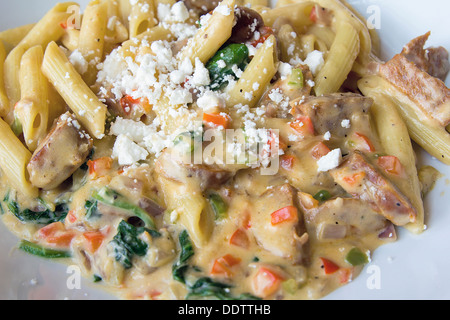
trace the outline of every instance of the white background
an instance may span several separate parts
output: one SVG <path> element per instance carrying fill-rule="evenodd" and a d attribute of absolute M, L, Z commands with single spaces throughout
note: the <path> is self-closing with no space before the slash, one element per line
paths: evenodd
<path fill-rule="evenodd" d="M 423 152 L 419 152 L 419 163 L 433 165 L 445 175 L 438 183 L 426 200 L 427 224 L 428 228 L 420 237 L 401 230 L 398 242 L 381 247 L 373 254 L 372 261 L 355 281 L 326 297 L 326 299 L 362 299 L 366 300 L 393 299 L 411 300 L 418 299 L 450 299 L 450 168 L 443 165 Z M 0 223 L 0 299 L 106 299 L 113 298 L 101 290 L 89 280 L 83 280 L 80 290 L 69 290 L 66 285 L 69 274 L 66 273 L 66 266 L 29 256 L 14 249 L 18 240 Z M 425 2 L 421 0 L 349 0 L 363 15 L 368 16 L 374 11 L 368 11 L 372 5 L 379 9 L 381 19 L 379 32 L 382 42 L 384 59 L 388 59 L 401 50 L 403 45 L 413 38 L 429 31 L 433 32 L 427 45 L 441 45 L 450 50 L 450 20 L 447 15 L 450 10 L 450 2 L 443 0 L 429 0 Z M 54 0 L 2 0 L 0 4 L 0 31 L 37 21 L 58 1 Z M 380 271 L 381 287 L 377 289 L 369 289 L 367 283 L 371 276 L 369 272 L 374 265 Z M 79 1 L 83 8 L 88 0 Z"/>

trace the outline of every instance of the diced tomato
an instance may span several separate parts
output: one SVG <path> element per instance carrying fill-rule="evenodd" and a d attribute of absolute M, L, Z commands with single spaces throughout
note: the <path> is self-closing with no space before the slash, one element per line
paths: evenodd
<path fill-rule="evenodd" d="M 300 116 L 294 121 L 290 123 L 291 128 L 293 129 L 303 137 L 314 135 L 314 131 L 315 132 L 313 123 L 310 117 L 306 116 Z"/>
<path fill-rule="evenodd" d="M 251 44 L 255 48 L 258 44 L 263 43 L 272 35 L 274 34 L 274 30 L 266 25 L 259 30 L 260 36 L 257 40 L 252 41 Z"/>
<path fill-rule="evenodd" d="M 94 160 L 88 160 L 87 164 L 89 168 L 89 174 L 93 176 L 93 178 L 97 178 L 97 177 L 106 175 L 109 170 L 111 169 L 113 161 L 110 157 L 104 157 Z"/>
<path fill-rule="evenodd" d="M 353 273 L 353 269 L 351 268 L 341 268 L 339 271 L 339 280 L 341 284 L 346 284 L 351 281 L 351 280 Z"/>
<path fill-rule="evenodd" d="M 313 23 L 317 23 L 318 18 L 317 11 L 317 7 L 315 4 L 312 9 L 309 17 L 310 19 Z"/>
<path fill-rule="evenodd" d="M 233 233 L 229 240 L 229 243 L 232 245 L 240 247 L 246 249 L 250 246 L 250 241 L 246 231 L 241 228 L 239 228 Z"/>
<path fill-rule="evenodd" d="M 339 266 L 330 260 L 322 257 L 320 259 L 322 262 L 325 274 L 330 275 L 328 274 L 332 274 L 338 271 L 340 268 Z"/>
<path fill-rule="evenodd" d="M 251 228 L 251 216 L 249 212 L 247 210 L 244 214 L 244 218 L 242 222 L 242 226 L 246 229 L 247 229 L 247 230 Z"/>
<path fill-rule="evenodd" d="M 360 133 L 355 133 L 356 141 L 357 139 L 357 144 L 361 151 L 374 152 L 375 150 L 375 148 L 373 144 L 368 137 Z"/>
<path fill-rule="evenodd" d="M 94 232 L 87 232 L 83 233 L 83 236 L 85 240 L 87 250 L 91 253 L 95 253 L 104 241 L 104 236 L 101 232 L 97 232 L 93 231 Z"/>
<path fill-rule="evenodd" d="M 227 277 L 231 277 L 233 274 L 231 268 L 241 262 L 241 259 L 233 256 L 229 254 L 226 255 L 215 260 L 211 269 L 211 274 L 214 275 L 222 275 Z"/>
<path fill-rule="evenodd" d="M 46 242 L 53 245 L 60 247 L 68 247 L 76 234 L 75 232 L 70 230 L 66 230 L 64 224 L 61 222 L 54 222 L 42 228 L 38 232 L 38 236 Z"/>
<path fill-rule="evenodd" d="M 378 165 L 388 173 L 396 175 L 402 175 L 404 171 L 404 169 L 400 161 L 397 157 L 393 156 L 380 156 L 377 161 Z"/>
<path fill-rule="evenodd" d="M 298 211 L 296 207 L 292 206 L 287 206 L 272 213 L 271 216 L 271 224 L 274 226 L 284 222 L 297 221 L 298 219 Z"/>
<path fill-rule="evenodd" d="M 270 130 L 270 134 L 268 142 L 271 152 L 272 154 L 272 151 L 278 152 L 280 150 L 286 150 L 287 146 L 282 140 L 277 132 L 273 130 Z"/>
<path fill-rule="evenodd" d="M 136 99 L 129 95 L 126 95 L 122 97 L 120 101 L 120 104 L 125 114 L 129 115 L 135 105 L 139 105 L 140 103 L 140 99 Z"/>
<path fill-rule="evenodd" d="M 229 127 L 231 119 L 230 116 L 222 112 L 223 113 L 204 113 L 203 116 L 203 122 L 208 125 L 212 125 L 214 127 L 220 127 L 224 129 L 226 129 Z"/>
<path fill-rule="evenodd" d="M 294 156 L 290 155 L 283 155 L 280 157 L 280 161 L 281 167 L 285 169 L 286 170 L 292 170 L 296 158 Z"/>
<path fill-rule="evenodd" d="M 327 146 L 322 142 L 321 142 L 314 146 L 311 152 L 313 158 L 317 160 L 328 154 L 331 151 L 328 146 Z"/>
<path fill-rule="evenodd" d="M 266 267 L 260 267 L 259 269 L 252 279 L 252 287 L 253 291 L 256 295 L 260 297 L 265 298 L 273 294 L 278 291 L 284 279 L 285 278 L 274 271 Z"/>
<path fill-rule="evenodd" d="M 69 223 L 75 223 L 77 221 L 77 217 L 74 211 L 72 210 L 70 210 L 67 215 L 66 218 Z"/>
<path fill-rule="evenodd" d="M 63 29 L 67 29 L 68 28 L 67 21 L 63 21 L 65 22 L 61 22 L 60 25 Z"/>
<path fill-rule="evenodd" d="M 357 184 L 363 180 L 366 174 L 364 173 L 366 172 L 358 172 L 344 177 L 343 176 L 343 181 L 349 185 L 349 186 L 353 186 Z"/>

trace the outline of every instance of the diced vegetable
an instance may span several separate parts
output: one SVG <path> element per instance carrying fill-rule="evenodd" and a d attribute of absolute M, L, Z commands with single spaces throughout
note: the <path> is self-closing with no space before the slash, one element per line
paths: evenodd
<path fill-rule="evenodd" d="M 19 245 L 19 249 L 24 251 L 30 254 L 45 258 L 52 259 L 63 258 L 67 258 L 71 257 L 71 256 L 70 252 L 66 251 L 56 250 L 43 247 L 35 243 L 30 242 L 25 240 L 22 240 Z"/>
<path fill-rule="evenodd" d="M 378 166 L 379 166 L 388 173 L 399 176 L 403 174 L 404 173 L 404 169 L 400 161 L 397 157 L 393 156 L 382 156 L 378 157 L 377 162 Z"/>
<path fill-rule="evenodd" d="M 235 246 L 237 246 L 245 249 L 249 248 L 250 244 L 250 241 L 246 231 L 240 228 L 236 230 L 230 238 L 229 243 Z"/>
<path fill-rule="evenodd" d="M 188 267 L 187 262 L 194 254 L 194 248 L 189 236 L 188 232 L 185 230 L 180 233 L 179 238 L 179 242 L 181 250 L 179 259 L 172 267 L 172 273 L 174 279 L 180 282 L 185 283 L 185 274 Z"/>
<path fill-rule="evenodd" d="M 77 233 L 71 230 L 66 230 L 65 225 L 61 222 L 54 222 L 38 230 L 38 234 L 39 238 L 43 239 L 46 243 L 65 248 L 69 247 L 71 242 Z"/>
<path fill-rule="evenodd" d="M 216 220 L 220 220 L 226 217 L 227 215 L 228 207 L 227 203 L 223 200 L 221 196 L 215 193 L 211 193 L 208 198 L 209 198 L 209 202 L 215 214 Z"/>
<path fill-rule="evenodd" d="M 357 146 L 356 147 L 361 151 L 371 152 L 375 152 L 375 148 L 373 144 L 368 137 L 360 133 L 356 132 L 354 135 L 354 136 L 356 143 Z"/>
<path fill-rule="evenodd" d="M 349 185 L 349 186 L 353 186 L 359 183 L 360 182 L 365 178 L 366 174 L 365 172 L 356 172 L 356 173 L 343 177 L 343 181 Z"/>
<path fill-rule="evenodd" d="M 290 294 L 295 294 L 299 288 L 299 286 L 298 282 L 294 279 L 289 279 L 287 280 L 282 282 L 282 289 L 286 292 Z"/>
<path fill-rule="evenodd" d="M 98 209 L 98 201 L 93 201 L 87 200 L 85 203 L 86 214 L 85 218 L 89 220 L 91 219 L 95 219 L 101 217 L 101 214 L 99 210 Z"/>
<path fill-rule="evenodd" d="M 230 116 L 222 112 L 223 113 L 204 113 L 203 116 L 203 121 L 206 125 L 215 127 L 216 128 L 221 128 L 225 129 L 229 128 L 230 123 L 231 119 Z"/>
<path fill-rule="evenodd" d="M 129 95 L 126 95 L 120 99 L 120 104 L 125 114 L 130 114 L 134 106 L 138 106 L 142 108 L 145 112 L 149 112 L 151 110 L 152 106 L 149 104 L 147 99 L 141 99 L 143 98 L 136 99 Z"/>
<path fill-rule="evenodd" d="M 95 253 L 99 248 L 102 244 L 105 238 L 105 237 L 101 232 L 97 231 L 93 231 L 91 232 L 87 232 L 83 233 L 83 236 L 85 240 L 87 249 L 90 253 Z"/>
<path fill-rule="evenodd" d="M 296 158 L 294 156 L 290 155 L 282 155 L 280 158 L 280 164 L 283 169 L 288 170 L 292 170 Z"/>
<path fill-rule="evenodd" d="M 288 81 L 288 85 L 293 88 L 299 90 L 303 88 L 304 84 L 304 78 L 303 74 L 302 69 L 299 68 L 295 68 L 293 69 Z"/>
<path fill-rule="evenodd" d="M 268 268 L 264 267 L 260 267 L 257 272 L 252 279 L 252 284 L 253 290 L 256 295 L 260 297 L 265 298 L 273 294 L 278 291 L 281 285 L 284 278 L 272 270 Z"/>
<path fill-rule="evenodd" d="M 356 248 L 352 248 L 347 254 L 345 259 L 350 265 L 355 266 L 366 264 L 370 261 L 368 261 L 368 256 L 364 253 L 358 248 L 354 247 Z"/>
<path fill-rule="evenodd" d="M 331 152 L 330 148 L 327 146 L 322 142 L 320 142 L 316 146 L 315 145 L 311 151 L 312 157 L 317 160 L 328 154 L 330 152 Z"/>
<path fill-rule="evenodd" d="M 353 268 L 341 268 L 339 271 L 339 282 L 342 284 L 346 284 L 351 281 L 353 273 Z"/>
<path fill-rule="evenodd" d="M 330 199 L 331 198 L 331 194 L 326 190 L 322 190 L 315 194 L 313 198 L 319 201 L 325 201 Z"/>
<path fill-rule="evenodd" d="M 306 116 L 300 116 L 294 121 L 290 123 L 291 128 L 293 129 L 303 137 L 310 136 L 314 135 L 314 131 L 315 132 L 313 123 L 310 117 Z"/>
<path fill-rule="evenodd" d="M 92 197 L 96 200 L 102 203 L 122 209 L 130 212 L 135 216 L 139 218 L 144 222 L 146 227 L 153 229 L 156 229 L 155 224 L 152 217 L 144 210 L 138 206 L 131 203 L 123 196 L 117 192 L 107 187 L 105 187 L 98 191 L 94 193 Z"/>
<path fill-rule="evenodd" d="M 87 164 L 89 168 L 89 174 L 94 178 L 95 178 L 106 175 L 111 168 L 112 166 L 113 160 L 109 157 L 104 157 L 94 160 L 88 160 Z"/>
<path fill-rule="evenodd" d="M 227 78 L 229 77 L 236 78 L 235 72 L 233 70 L 236 66 L 241 70 L 245 69 L 249 56 L 249 50 L 245 44 L 231 44 L 218 51 L 214 56 L 206 65 L 206 67 L 209 71 L 211 82 L 210 86 L 212 90 L 219 90 L 223 88 L 228 82 Z"/>
<path fill-rule="evenodd" d="M 233 266 L 238 265 L 241 261 L 241 259 L 235 257 L 230 254 L 228 254 L 215 260 L 211 269 L 211 274 L 214 275 L 222 275 L 228 277 L 232 277 L 233 273 L 231 269 Z"/>
<path fill-rule="evenodd" d="M 292 206 L 287 206 L 272 213 L 271 216 L 271 223 L 273 226 L 286 222 L 298 221 L 298 211 L 296 207 Z"/>
<path fill-rule="evenodd" d="M 326 275 L 332 274 L 338 271 L 340 268 L 337 264 L 330 260 L 322 257 L 320 259 L 322 262 L 323 267 Z"/>
<path fill-rule="evenodd" d="M 259 32 L 260 34 L 259 38 L 251 42 L 251 44 L 254 48 L 255 47 L 259 44 L 264 43 L 270 36 L 274 34 L 274 30 L 271 28 L 267 26 L 263 26 L 265 27 L 260 28 Z"/>

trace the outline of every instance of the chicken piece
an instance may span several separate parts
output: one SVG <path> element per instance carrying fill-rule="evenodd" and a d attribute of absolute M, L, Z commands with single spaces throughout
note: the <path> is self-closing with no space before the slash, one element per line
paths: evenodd
<path fill-rule="evenodd" d="M 47 190 L 54 189 L 71 176 L 86 160 L 93 146 L 93 140 L 81 127 L 73 115 L 68 112 L 61 115 L 45 139 L 43 140 L 34 153 L 27 167 L 31 183 L 35 186 Z"/>
<path fill-rule="evenodd" d="M 357 198 L 369 203 L 387 219 L 396 225 L 402 226 L 416 221 L 417 213 L 407 198 L 385 177 L 371 164 L 368 161 L 362 153 L 357 150 L 351 154 L 341 166 L 333 170 L 329 171 L 334 180 L 347 192 Z"/>
<path fill-rule="evenodd" d="M 305 264 L 308 260 L 308 237 L 302 215 L 297 208 L 296 190 L 288 184 L 285 184 L 271 189 L 260 196 L 253 201 L 253 208 L 250 219 L 251 228 L 250 229 L 259 245 L 268 251 L 277 256 L 289 259 L 296 264 Z M 277 212 L 279 213 L 286 208 L 291 209 L 295 216 L 288 216 L 283 213 L 277 216 Z"/>
<path fill-rule="evenodd" d="M 379 66 L 379 75 L 385 79 L 413 101 L 430 119 L 434 119 L 440 125 L 446 127 L 450 122 L 450 89 L 446 87 L 445 83 L 441 80 L 420 69 L 403 54 L 397 54 L 395 57 L 386 63 Z"/>
<path fill-rule="evenodd" d="M 221 1 L 217 0 L 183 0 L 184 3 L 189 10 L 193 10 L 200 15 L 202 15 L 207 13 L 215 9 L 219 3 Z"/>
<path fill-rule="evenodd" d="M 310 235 L 315 235 L 320 241 L 327 241 L 346 238 L 352 236 L 360 237 L 372 234 L 382 235 L 391 223 L 382 216 L 366 202 L 358 199 L 348 198 L 338 198 L 326 201 L 321 204 L 310 195 L 305 193 L 299 192 L 299 203 L 304 215 L 306 224 Z M 391 239 L 396 238 L 392 235 Z"/>
<path fill-rule="evenodd" d="M 430 31 L 424 35 L 418 37 L 409 42 L 404 48 L 401 53 L 404 56 L 411 62 L 415 64 L 419 69 L 445 82 L 446 78 L 450 69 L 449 55 L 447 50 L 442 47 L 435 47 L 424 49 L 425 44 L 430 35 Z"/>
<path fill-rule="evenodd" d="M 343 120 L 351 120 L 352 125 L 358 123 L 358 127 L 366 129 L 370 127 L 369 114 L 369 110 L 373 103 L 372 99 L 358 94 L 348 93 L 337 93 L 318 97 L 312 96 L 295 100 L 291 102 L 291 114 L 296 118 L 300 116 L 309 116 L 313 122 L 316 133 L 322 135 L 329 131 L 335 137 L 343 138 L 348 132 L 348 128 L 343 127 L 341 124 Z"/>

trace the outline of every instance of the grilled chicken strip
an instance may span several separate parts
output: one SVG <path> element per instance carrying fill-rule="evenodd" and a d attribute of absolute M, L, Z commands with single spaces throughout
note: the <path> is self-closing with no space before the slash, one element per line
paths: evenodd
<path fill-rule="evenodd" d="M 336 182 L 347 192 L 357 198 L 368 202 L 386 218 L 396 225 L 401 226 L 415 222 L 417 214 L 408 199 L 385 177 L 370 163 L 362 153 L 357 150 L 351 154 L 341 166 L 330 171 L 330 173 Z"/>
<path fill-rule="evenodd" d="M 71 176 L 86 160 L 93 146 L 93 140 L 80 126 L 73 115 L 68 112 L 61 115 L 45 139 L 43 140 L 34 153 L 27 167 L 31 183 L 35 186 L 47 190 L 54 189 Z"/>

